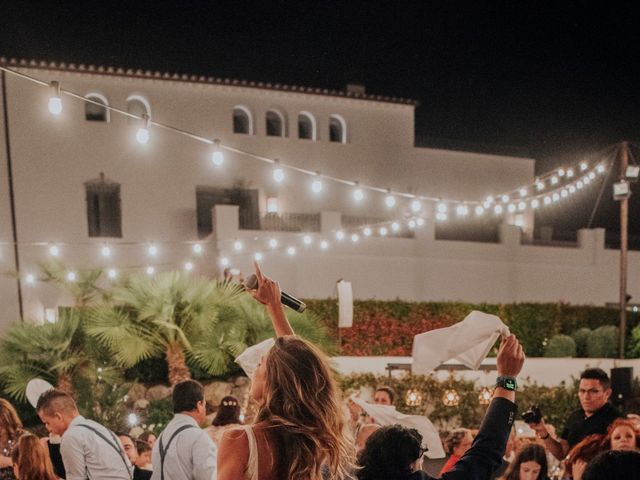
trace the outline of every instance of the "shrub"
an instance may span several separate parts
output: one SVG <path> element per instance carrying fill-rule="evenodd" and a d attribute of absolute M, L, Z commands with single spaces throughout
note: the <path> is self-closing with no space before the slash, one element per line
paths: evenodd
<path fill-rule="evenodd" d="M 619 329 L 614 326 L 603 326 L 594 330 L 588 338 L 587 345 L 587 356 L 594 358 L 610 358 L 618 356 Z"/>
<path fill-rule="evenodd" d="M 576 343 L 572 337 L 561 334 L 552 336 L 545 348 L 544 353 L 545 357 L 576 357 Z"/>
<path fill-rule="evenodd" d="M 571 335 L 576 344 L 577 354 L 578 357 L 587 357 L 587 343 L 589 338 L 592 333 L 591 328 L 583 327 L 573 332 Z"/>

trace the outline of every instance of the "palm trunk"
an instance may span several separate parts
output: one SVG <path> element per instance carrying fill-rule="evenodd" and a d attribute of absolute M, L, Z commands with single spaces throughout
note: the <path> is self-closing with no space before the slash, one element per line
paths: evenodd
<path fill-rule="evenodd" d="M 69 394 L 73 395 L 74 391 L 73 389 L 71 376 L 68 373 L 64 372 L 58 375 L 57 382 L 57 389 Z"/>
<path fill-rule="evenodd" d="M 189 370 L 186 364 L 185 356 L 183 346 L 178 342 L 172 342 L 167 347 L 166 354 L 166 358 L 168 366 L 168 374 L 170 385 L 172 386 L 184 380 L 190 379 L 191 377 Z"/>

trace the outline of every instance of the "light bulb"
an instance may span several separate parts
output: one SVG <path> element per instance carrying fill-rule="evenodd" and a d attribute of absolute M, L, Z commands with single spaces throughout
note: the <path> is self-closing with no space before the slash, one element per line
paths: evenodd
<path fill-rule="evenodd" d="M 525 210 L 526 206 L 526 203 L 524 202 L 519 202 L 518 206 L 518 210 L 521 211 Z"/>
<path fill-rule="evenodd" d="M 505 194 L 506 195 L 502 195 L 501 200 L 504 204 L 505 203 L 509 202 L 510 198 L 509 196 Z"/>
<path fill-rule="evenodd" d="M 136 135 L 136 139 L 138 143 L 143 144 L 143 145 L 148 143 L 150 135 L 149 136 L 149 131 L 147 128 L 141 127 L 137 130 Z"/>
<path fill-rule="evenodd" d="M 557 184 L 559 180 L 558 181 L 558 177 L 554 176 L 552 176 L 550 181 L 552 185 L 556 185 Z"/>
<path fill-rule="evenodd" d="M 337 231 L 335 235 L 337 240 L 343 240 L 345 236 L 344 232 L 340 230 L 338 231 Z"/>
<path fill-rule="evenodd" d="M 192 271 L 194 267 L 192 262 L 186 262 L 184 265 L 184 269 L 189 272 L 190 271 Z"/>
<path fill-rule="evenodd" d="M 313 192 L 313 193 L 318 194 L 322 191 L 323 187 L 322 181 L 318 179 L 316 179 L 312 181 L 311 188 Z"/>
<path fill-rule="evenodd" d="M 148 266 L 146 269 L 146 274 L 151 276 L 152 275 L 155 273 L 155 268 L 152 266 Z"/>
<path fill-rule="evenodd" d="M 291 246 L 287 248 L 287 254 L 290 256 L 292 256 L 296 254 L 296 248 Z"/>
<path fill-rule="evenodd" d="M 571 184 L 568 188 L 569 192 L 569 194 L 571 194 L 575 193 L 576 189 L 576 187 L 572 185 Z"/>
<path fill-rule="evenodd" d="M 562 189 L 561 192 L 561 196 L 562 198 L 566 198 L 568 195 L 568 191 L 566 189 Z"/>
<path fill-rule="evenodd" d="M 310 235 L 306 235 L 303 237 L 303 241 L 305 245 L 310 245 L 312 242 L 312 237 Z"/>
<path fill-rule="evenodd" d="M 516 210 L 516 206 L 513 204 L 509 204 L 507 208 L 508 212 L 511 213 L 515 212 Z"/>
<path fill-rule="evenodd" d="M 155 257 L 158 253 L 158 249 L 157 246 L 153 245 L 150 245 L 147 251 L 149 256 Z"/>
<path fill-rule="evenodd" d="M 422 203 L 418 200 L 416 199 L 411 202 L 411 210 L 415 213 L 421 211 L 422 207 Z"/>
<path fill-rule="evenodd" d="M 503 213 L 503 209 L 502 205 L 495 205 L 494 208 L 494 213 L 498 215 Z"/>
<path fill-rule="evenodd" d="M 574 170 L 572 169 L 568 169 L 566 173 L 567 178 L 572 178 L 574 175 Z"/>
<path fill-rule="evenodd" d="M 393 208 L 396 204 L 396 198 L 392 194 L 388 194 L 385 199 L 385 203 L 388 208 Z"/>
<path fill-rule="evenodd" d="M 459 205 L 456 207 L 456 211 L 457 215 L 462 216 L 466 216 L 468 213 L 468 207 L 465 205 Z"/>
<path fill-rule="evenodd" d="M 128 416 L 128 422 L 130 426 L 136 426 L 138 423 L 138 416 L 134 413 L 130 413 Z"/>
<path fill-rule="evenodd" d="M 483 214 L 485 210 L 485 209 L 483 206 L 479 205 L 475 207 L 475 214 L 479 216 Z"/>
<path fill-rule="evenodd" d="M 55 257 L 59 256 L 60 250 L 59 252 L 59 248 L 55 245 L 53 245 L 49 247 L 49 254 L 54 257 Z"/>
<path fill-rule="evenodd" d="M 584 185 L 582 181 L 580 180 L 576 182 L 576 188 L 578 189 L 582 189 Z"/>
<path fill-rule="evenodd" d="M 106 245 L 101 248 L 101 255 L 104 257 L 110 257 L 111 253 L 111 249 L 107 246 Z"/>
<path fill-rule="evenodd" d="M 67 280 L 71 282 L 75 282 L 77 278 L 77 276 L 75 272 L 71 271 L 69 272 L 68 272 L 66 276 Z"/>
<path fill-rule="evenodd" d="M 494 197 L 492 196 L 488 196 L 487 198 L 486 196 L 485 203 L 490 204 L 494 202 Z"/>
<path fill-rule="evenodd" d="M 197 243 L 195 244 L 194 244 L 192 248 L 194 253 L 198 255 L 202 253 L 203 249 L 202 245 Z"/>
<path fill-rule="evenodd" d="M 580 165 L 580 171 L 584 171 L 587 170 L 588 166 L 589 165 L 585 162 L 581 162 Z"/>
<path fill-rule="evenodd" d="M 386 236 L 388 232 L 387 228 L 385 227 L 381 227 L 379 230 L 380 237 L 381 236 Z"/>
<path fill-rule="evenodd" d="M 545 205 L 548 205 L 552 202 L 551 197 L 547 196 L 545 196 L 543 201 Z"/>
<path fill-rule="evenodd" d="M 421 226 L 424 225 L 424 219 L 422 218 L 417 218 L 416 221 L 417 226 Z"/>
<path fill-rule="evenodd" d="M 448 217 L 446 213 L 440 212 L 439 211 L 436 215 L 436 219 L 439 221 L 446 221 Z"/>
<path fill-rule="evenodd" d="M 415 220 L 411 219 L 412 220 L 409 220 L 408 224 L 407 224 L 410 229 L 415 229 L 417 224 Z"/>
<path fill-rule="evenodd" d="M 107 273 L 109 279 L 113 279 L 117 278 L 118 273 L 117 270 L 112 268 L 113 269 L 109 269 Z"/>
<path fill-rule="evenodd" d="M 212 154 L 211 160 L 214 165 L 214 166 L 218 167 L 223 165 L 224 161 L 224 155 L 222 151 L 218 150 L 214 150 Z"/>
<path fill-rule="evenodd" d="M 440 213 L 446 213 L 447 211 L 447 205 L 444 203 L 439 203 L 437 206 L 437 211 Z"/>
<path fill-rule="evenodd" d="M 391 225 L 391 227 L 392 231 L 397 232 L 400 230 L 400 226 L 399 223 L 395 222 L 394 221 Z"/>
<path fill-rule="evenodd" d="M 554 193 L 552 196 L 552 200 L 553 202 L 557 202 L 560 198 L 560 195 L 558 193 Z"/>
<path fill-rule="evenodd" d="M 238 251 L 242 250 L 243 246 L 242 242 L 238 240 L 236 240 L 233 245 L 233 248 L 237 251 Z"/>
<path fill-rule="evenodd" d="M 583 179 L 583 181 L 584 185 L 588 185 L 591 181 L 591 178 L 589 176 L 585 176 Z"/>
<path fill-rule="evenodd" d="M 357 243 L 359 240 L 359 235 L 355 233 L 351 235 L 351 240 L 353 243 Z"/>
<path fill-rule="evenodd" d="M 362 189 L 356 186 L 353 191 L 353 197 L 356 202 L 361 202 L 364 198 L 364 193 Z"/>
<path fill-rule="evenodd" d="M 269 247 L 272 249 L 274 249 L 278 247 L 278 240 L 274 238 L 271 238 L 269 241 Z"/>
<path fill-rule="evenodd" d="M 277 159 L 274 163 L 273 173 L 272 173 L 274 181 L 278 183 L 280 183 L 284 180 L 285 176 L 284 171 L 280 165 L 278 160 Z"/>
<path fill-rule="evenodd" d="M 558 175 L 559 177 L 563 177 L 565 174 L 566 173 L 564 169 L 562 168 L 561 167 L 558 171 Z"/>
<path fill-rule="evenodd" d="M 35 283 L 35 276 L 32 274 L 27 274 L 25 277 L 25 281 L 27 284 L 31 284 L 31 285 Z"/>
<path fill-rule="evenodd" d="M 222 267 L 226 267 L 229 266 L 230 262 L 228 258 L 226 257 L 222 257 L 219 262 Z"/>
<path fill-rule="evenodd" d="M 531 201 L 531 206 L 533 209 L 537 209 L 539 206 L 539 200 L 537 199 L 535 199 Z"/>
<path fill-rule="evenodd" d="M 371 228 L 367 227 L 366 226 L 363 230 L 363 234 L 368 237 L 369 236 L 371 236 L 372 232 Z"/>
<path fill-rule="evenodd" d="M 256 252 L 254 255 L 254 259 L 259 262 L 263 260 L 263 254 L 260 252 Z"/>
<path fill-rule="evenodd" d="M 520 196 L 523 197 L 527 196 L 527 189 L 525 188 L 521 188 L 519 191 Z"/>
<path fill-rule="evenodd" d="M 605 169 L 604 165 L 600 164 L 599 164 L 596 169 L 597 173 L 602 173 L 606 170 Z"/>
<path fill-rule="evenodd" d="M 544 182 L 540 181 L 538 181 L 536 185 L 537 190 L 540 191 L 544 190 L 545 186 Z"/>
<path fill-rule="evenodd" d="M 320 247 L 322 250 L 326 250 L 329 246 L 329 245 L 328 241 L 324 240 L 323 239 L 320 243 Z"/>
<path fill-rule="evenodd" d="M 54 96 L 49 99 L 48 104 L 48 108 L 50 112 L 51 113 L 55 115 L 60 115 L 62 112 L 62 101 L 60 97 L 56 97 Z"/>

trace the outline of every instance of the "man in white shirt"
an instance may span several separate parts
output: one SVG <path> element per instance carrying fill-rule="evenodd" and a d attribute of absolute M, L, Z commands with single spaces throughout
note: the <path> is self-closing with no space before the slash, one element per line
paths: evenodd
<path fill-rule="evenodd" d="M 186 380 L 175 385 L 172 396 L 174 417 L 157 439 L 154 445 L 152 454 L 153 474 L 150 480 L 216 480 L 217 448 L 207 433 L 200 427 L 206 419 L 206 412 L 204 394 L 204 389 L 199 382 L 192 380 Z"/>
<path fill-rule="evenodd" d="M 65 468 L 67 480 L 132 480 L 132 467 L 126 455 L 118 438 L 110 430 L 96 422 L 86 419 L 79 413 L 74 399 L 68 394 L 59 390 L 52 389 L 42 394 L 38 400 L 36 408 L 37 413 L 49 432 L 62 436 L 60 451 Z"/>

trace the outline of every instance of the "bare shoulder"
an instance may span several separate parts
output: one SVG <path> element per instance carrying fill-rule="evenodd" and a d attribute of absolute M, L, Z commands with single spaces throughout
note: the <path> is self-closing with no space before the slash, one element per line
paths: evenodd
<path fill-rule="evenodd" d="M 230 428 L 226 430 L 222 433 L 222 437 L 221 442 L 225 442 L 237 444 L 243 443 L 246 445 L 248 444 L 247 439 L 247 434 L 244 427 L 235 427 L 234 428 Z"/>
<path fill-rule="evenodd" d="M 217 459 L 218 457 L 218 480 L 236 480 L 244 477 L 249 456 L 249 446 L 246 431 L 242 428 L 231 428 L 224 432 L 220 441 Z"/>

